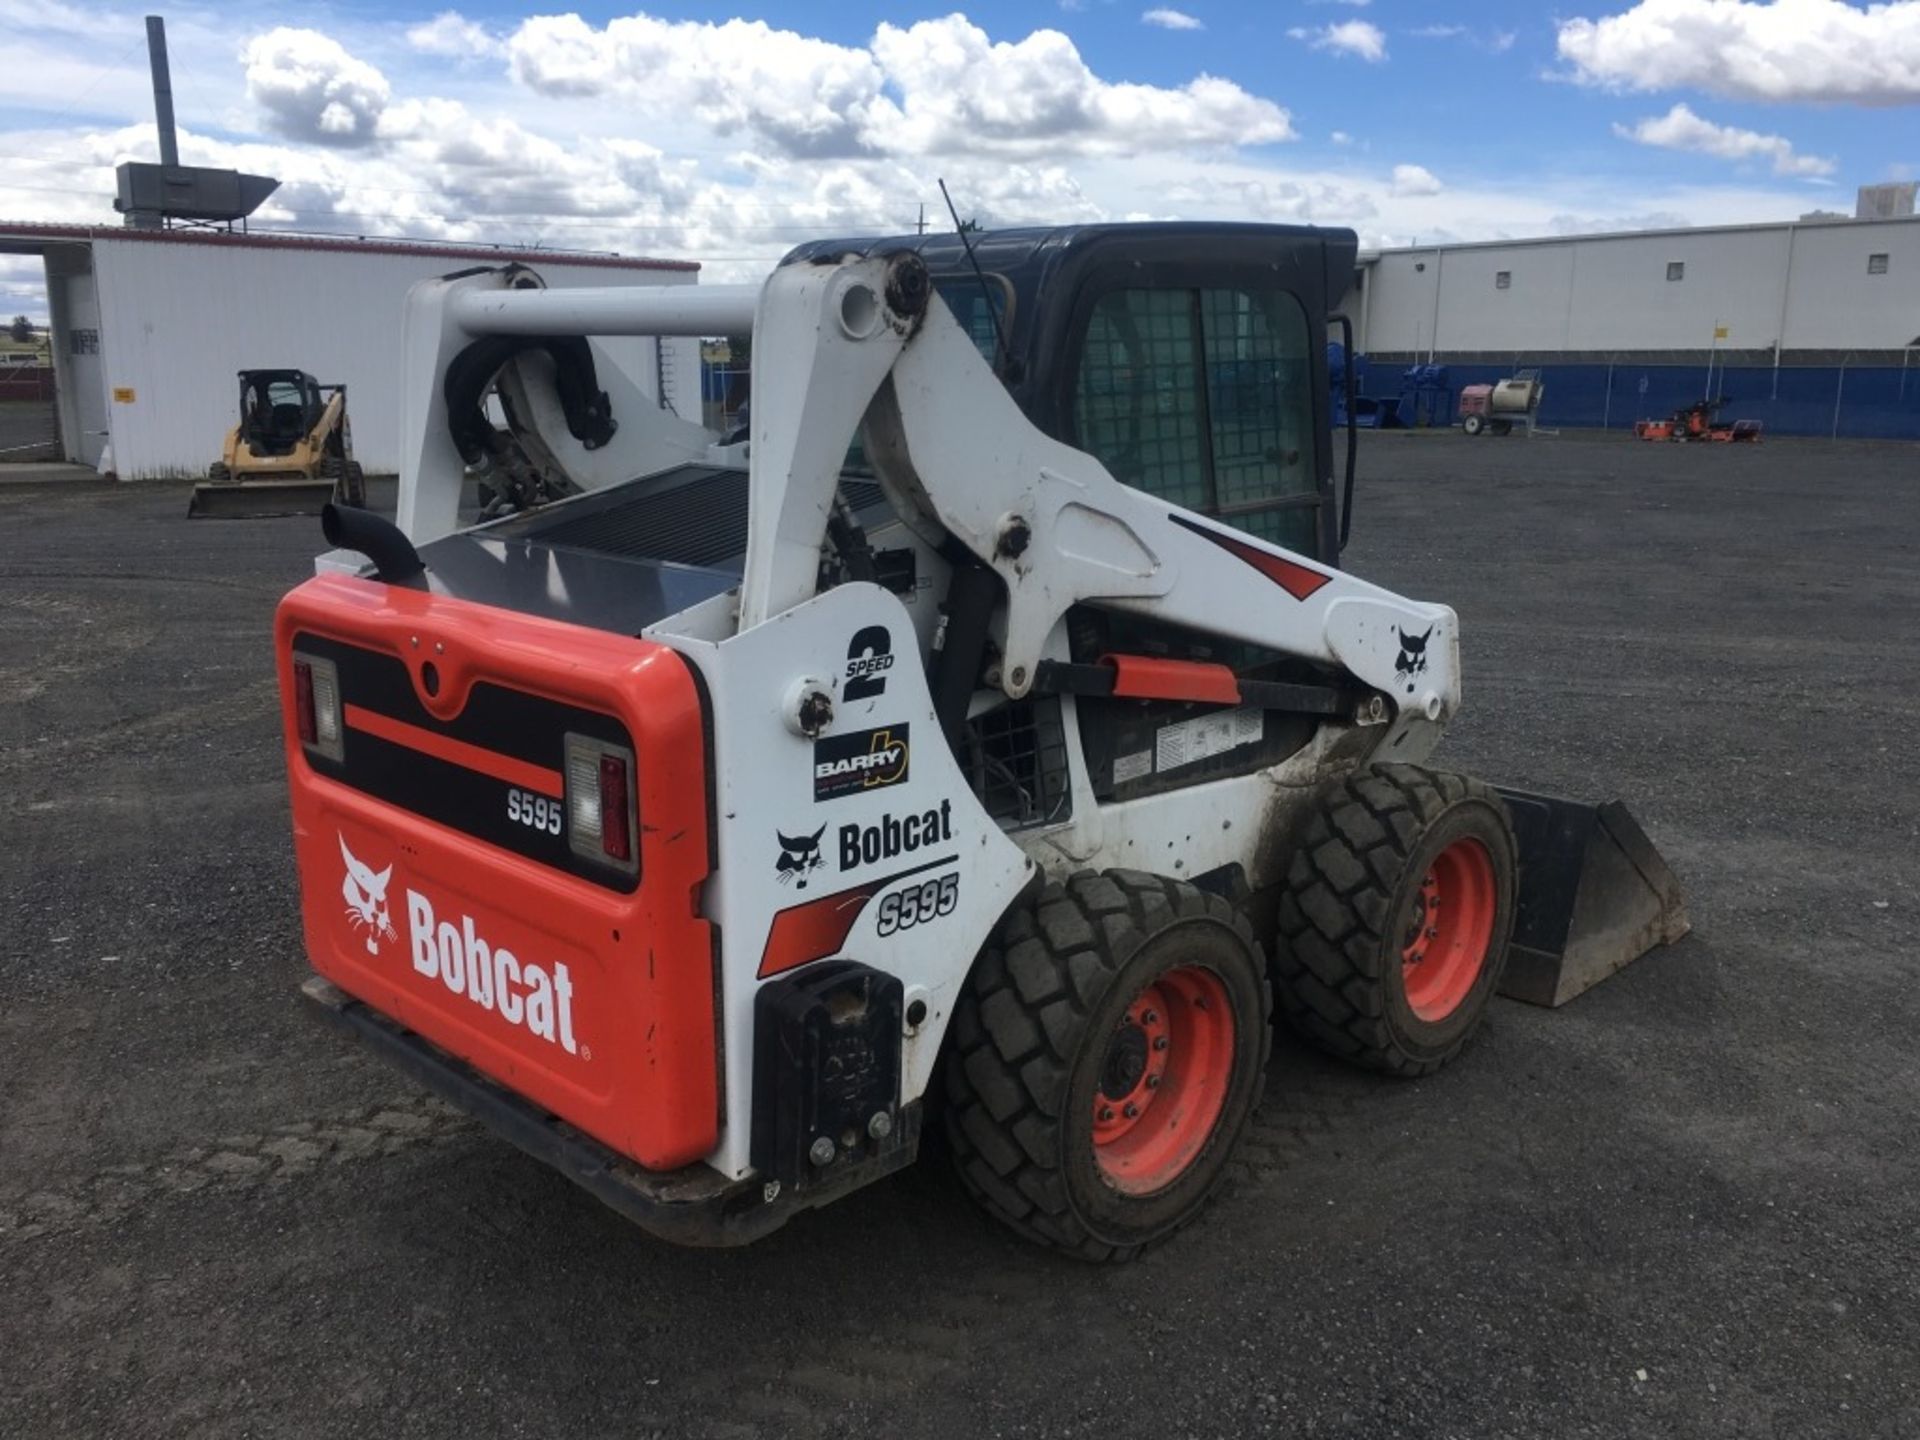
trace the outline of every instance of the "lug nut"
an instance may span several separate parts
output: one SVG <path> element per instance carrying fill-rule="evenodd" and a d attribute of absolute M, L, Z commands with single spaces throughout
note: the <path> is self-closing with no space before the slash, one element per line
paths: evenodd
<path fill-rule="evenodd" d="M 809 1150 L 809 1159 L 816 1166 L 823 1167 L 833 1162 L 837 1152 L 837 1148 L 832 1138 L 827 1136 L 820 1136 L 813 1141 Z"/>
<path fill-rule="evenodd" d="M 1155 1038 L 1153 1042 L 1153 1049 L 1156 1051 L 1164 1051 L 1169 1048 L 1169 1040 L 1167 1036 L 1162 1035 Z"/>
<path fill-rule="evenodd" d="M 1430 928 L 1425 931 L 1426 938 L 1431 939 L 1437 938 L 1437 928 Z"/>
<path fill-rule="evenodd" d="M 1149 1074 L 1146 1078 L 1145 1082 L 1148 1089 L 1158 1089 L 1162 1081 L 1162 1077 L 1157 1074 Z"/>
<path fill-rule="evenodd" d="M 1103 1106 L 1099 1112 L 1099 1119 L 1103 1122 L 1111 1121 L 1114 1117 L 1114 1112 L 1111 1106 Z"/>
<path fill-rule="evenodd" d="M 873 1113 L 867 1125 L 868 1136 L 876 1140 L 884 1139 L 891 1133 L 893 1126 L 892 1116 L 884 1110 Z"/>
<path fill-rule="evenodd" d="M 1137 1118 L 1140 1112 L 1137 1104 L 1130 1102 L 1124 1106 L 1124 1112 L 1125 1117 L 1130 1119 Z"/>
<path fill-rule="evenodd" d="M 1149 1008 L 1142 1013 L 1141 1020 L 1144 1025 L 1150 1026 L 1159 1023 L 1160 1018 L 1156 1010 Z"/>

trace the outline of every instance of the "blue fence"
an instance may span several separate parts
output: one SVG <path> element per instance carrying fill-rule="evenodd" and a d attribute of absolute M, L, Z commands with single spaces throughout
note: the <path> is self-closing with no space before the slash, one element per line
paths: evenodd
<path fill-rule="evenodd" d="M 1710 383 L 1707 366 L 1645 364 L 1621 362 L 1538 365 L 1546 387 L 1538 422 L 1544 427 L 1628 429 L 1639 419 L 1662 418 L 1707 396 L 1725 396 L 1722 420 L 1758 419 L 1771 434 L 1844 438 L 1920 440 L 1920 366 L 1714 367 Z M 1496 381 L 1525 366 L 1524 360 L 1501 365 L 1446 364 L 1447 380 L 1455 405 L 1462 386 Z M 1367 395 L 1396 395 L 1406 366 L 1374 361 L 1361 391 Z"/>

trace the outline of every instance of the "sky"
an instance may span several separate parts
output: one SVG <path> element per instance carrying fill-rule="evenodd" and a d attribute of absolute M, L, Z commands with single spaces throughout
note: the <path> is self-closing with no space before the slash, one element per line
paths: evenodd
<path fill-rule="evenodd" d="M 1852 213 L 1854 186 L 1920 175 L 1920 0 L 1852 6 L 1839 0 L 1562 0 L 1551 8 L 1509 0 L 1037 0 L 918 5 L 760 0 L 654 6 L 497 3 L 224 0 L 166 7 L 182 161 L 278 176 L 284 183 L 254 221 L 264 227 L 695 258 L 712 280 L 752 279 L 803 238 L 892 232 L 941 223 L 940 177 L 963 215 L 987 226 L 1166 218 L 1286 221 L 1351 227 L 1370 246 L 1795 218 L 1818 208 Z M 157 157 L 141 6 L 85 0 L 0 0 L 0 219 L 112 223 L 113 164 Z M 37 260 L 0 257 L 0 309 L 45 317 Z"/>

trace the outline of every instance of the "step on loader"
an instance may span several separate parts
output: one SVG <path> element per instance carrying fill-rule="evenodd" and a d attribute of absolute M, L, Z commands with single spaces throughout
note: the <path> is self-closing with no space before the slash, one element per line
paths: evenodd
<path fill-rule="evenodd" d="M 1275 1024 L 1364 1067 L 1418 1077 L 1460 1055 L 1510 974 L 1526 998 L 1552 1005 L 1686 926 L 1676 885 L 1625 811 L 1499 789 L 1430 763 L 1462 696 L 1460 624 L 1452 608 L 1390 593 L 1339 566 L 1354 495 L 1350 430 L 1342 501 L 1325 363 L 1327 316 L 1354 272 L 1355 236 L 1338 230 L 1176 223 L 810 244 L 758 286 L 550 291 L 525 267 L 471 271 L 416 286 L 407 300 L 399 520 L 330 507 L 330 550 L 278 610 L 276 640 L 312 1003 L 323 1017 L 660 1237 L 703 1246 L 742 1243 L 910 1163 L 935 1126 L 982 1207 L 1027 1238 L 1089 1260 L 1127 1259 L 1195 1217 L 1260 1103 Z M 726 444 L 654 406 L 595 350 L 595 336 L 740 334 L 752 330 L 754 397 L 746 442 Z M 485 479 L 496 518 L 462 525 L 461 487 Z"/>

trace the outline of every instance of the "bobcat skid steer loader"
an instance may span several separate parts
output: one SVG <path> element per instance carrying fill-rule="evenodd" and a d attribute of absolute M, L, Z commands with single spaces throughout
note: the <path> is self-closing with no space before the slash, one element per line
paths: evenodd
<path fill-rule="evenodd" d="M 1672 878 L 1624 812 L 1505 791 L 1425 764 L 1461 701 L 1460 631 L 1452 609 L 1396 595 L 1341 571 L 1324 338 L 1328 310 L 1354 270 L 1351 232 L 1256 226 L 1140 225 L 1005 233 L 807 246 L 757 288 L 547 290 L 524 268 L 471 272 L 416 286 L 408 301 L 399 525 L 357 510 L 327 512 L 332 551 L 279 608 L 276 638 L 313 1004 L 330 1021 L 660 1237 L 734 1245 L 912 1162 L 928 1126 L 942 1126 L 971 1193 L 1019 1234 L 1088 1259 L 1125 1259 L 1195 1216 L 1261 1100 L 1274 1020 L 1355 1063 L 1417 1077 L 1458 1055 L 1504 982 L 1552 1004 L 1685 927 Z M 755 368 L 749 442 L 725 448 L 653 407 L 610 404 L 589 336 L 738 334 L 751 325 Z M 484 465 L 569 496 L 464 530 L 456 515 L 463 476 Z M 497 391 L 508 428 L 483 419 Z"/>

